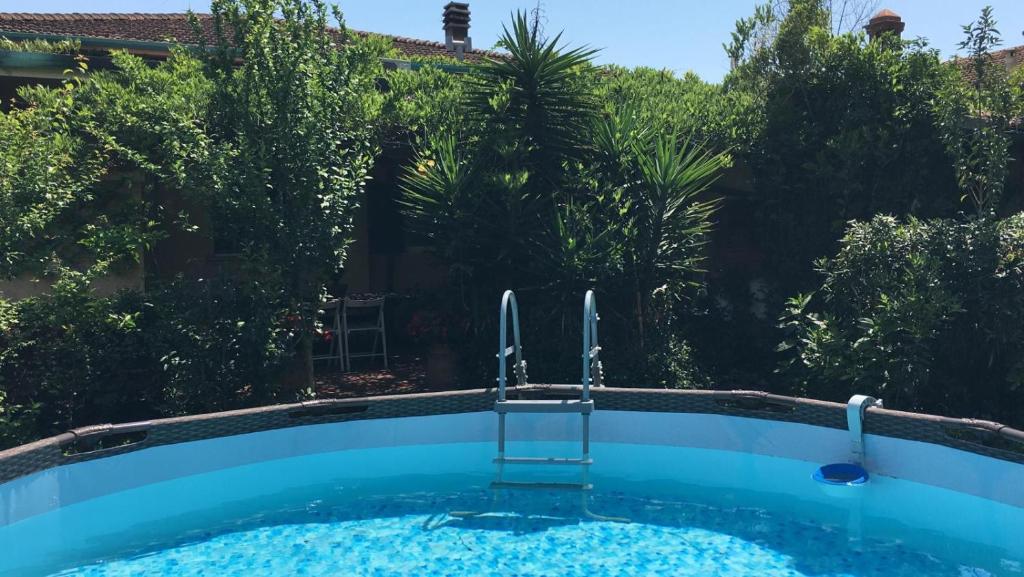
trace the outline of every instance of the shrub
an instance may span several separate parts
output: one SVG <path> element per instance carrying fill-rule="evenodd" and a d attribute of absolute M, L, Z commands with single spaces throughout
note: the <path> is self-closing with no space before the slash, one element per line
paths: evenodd
<path fill-rule="evenodd" d="M 54 434 L 79 426 L 233 409 L 276 401 L 282 366 L 294 349 L 294 336 L 275 303 L 281 302 L 278 292 L 258 282 L 176 281 L 143 293 L 125 291 L 110 297 L 97 297 L 89 291 L 84 276 L 67 273 L 49 294 L 13 302 L 0 301 L 0 447 Z"/>
<path fill-rule="evenodd" d="M 790 337 L 778 348 L 788 356 L 781 373 L 801 392 L 820 398 L 843 400 L 853 393 L 873 394 L 897 408 L 997 419 L 1021 424 L 1020 409 L 1024 402 L 1024 212 L 1004 221 L 978 220 L 963 223 L 945 220 L 899 222 L 888 215 L 850 226 L 835 257 L 818 262 L 818 269 L 825 279 L 816 294 L 793 297 L 782 325 Z"/>
<path fill-rule="evenodd" d="M 167 285 L 147 292 L 143 329 L 146 334 L 146 344 L 160 381 L 161 397 L 156 409 L 160 414 L 174 415 L 225 410 L 271 403 L 278 399 L 285 364 L 293 358 L 296 333 L 288 321 L 278 287 L 264 281 L 211 279 L 189 280 L 179 279 Z"/>
<path fill-rule="evenodd" d="M 32 441 L 35 437 L 35 430 L 32 423 L 35 417 L 34 407 L 26 407 L 12 404 L 7 402 L 5 393 L 0 389 L 0 450 L 5 447 L 14 446 Z"/>
<path fill-rule="evenodd" d="M 56 434 L 74 426 L 119 420 L 147 418 L 156 414 L 150 409 L 159 393 L 153 386 L 152 365 L 148 362 L 138 321 L 143 310 L 137 294 L 127 292 L 106 299 L 90 296 L 84 276 L 68 273 L 53 288 L 51 294 L 4 304 L 4 320 L 0 330 L 0 386 L 15 415 L 31 419 L 32 437 Z M 19 407 L 34 407 L 33 415 L 26 415 Z"/>

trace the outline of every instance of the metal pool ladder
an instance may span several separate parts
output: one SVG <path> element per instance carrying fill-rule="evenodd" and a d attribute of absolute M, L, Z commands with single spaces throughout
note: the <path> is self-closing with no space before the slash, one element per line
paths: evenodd
<path fill-rule="evenodd" d="M 593 487 L 588 479 L 589 467 L 593 462 L 590 456 L 590 417 L 594 409 L 594 403 L 590 396 L 590 385 L 598 387 L 604 386 L 597 332 L 598 315 L 593 291 L 587 290 L 584 301 L 582 374 L 582 388 L 580 397 L 575 399 L 509 400 L 506 395 L 507 375 L 506 367 L 508 358 L 514 355 L 514 368 L 517 386 L 527 385 L 526 364 L 522 357 L 517 301 L 512 290 L 506 290 L 502 298 L 500 317 L 500 333 L 498 359 L 498 397 L 493 408 L 498 415 L 498 453 L 493 462 L 498 465 L 496 480 L 491 484 L 491 489 L 529 489 L 590 491 Z M 514 413 L 550 414 L 555 413 L 578 413 L 581 418 L 581 453 L 580 457 L 564 456 L 538 457 L 506 456 L 507 415 Z M 581 479 L 579 483 L 559 482 L 537 482 L 505 481 L 503 468 L 507 465 L 547 465 L 578 466 L 581 470 Z M 511 310 L 513 345 L 507 346 L 508 314 Z"/>

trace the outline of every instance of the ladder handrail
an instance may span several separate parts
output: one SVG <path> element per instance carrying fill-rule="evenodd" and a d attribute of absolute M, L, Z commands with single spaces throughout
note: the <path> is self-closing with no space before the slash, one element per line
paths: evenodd
<path fill-rule="evenodd" d="M 520 374 L 525 382 L 525 371 L 520 338 L 520 332 L 517 301 L 513 291 L 508 289 L 502 295 L 500 314 L 500 328 L 498 361 L 499 365 L 498 378 L 498 401 L 506 401 L 507 361 L 508 356 L 514 353 L 517 379 L 517 385 L 524 385 L 526 382 L 519 383 Z M 507 318 L 509 309 L 512 313 L 513 337 L 513 350 L 509 352 L 507 344 Z"/>
<path fill-rule="evenodd" d="M 582 401 L 588 401 L 590 396 L 591 374 L 591 366 L 596 367 L 600 372 L 598 332 L 597 327 L 599 317 L 597 311 L 596 297 L 593 290 L 588 290 L 585 295 L 584 304 L 583 327 L 583 352 Z M 600 375 L 599 374 L 594 386 L 602 386 Z"/>
<path fill-rule="evenodd" d="M 588 290 L 585 295 L 583 317 L 583 370 L 581 400 L 530 399 L 506 400 L 507 372 L 508 356 L 515 355 L 516 385 L 526 384 L 525 364 L 521 351 L 517 301 L 512 290 L 505 290 L 501 301 L 499 346 L 498 397 L 494 409 L 498 416 L 496 478 L 490 485 L 492 489 L 568 489 L 580 492 L 582 512 L 589 517 L 601 521 L 629 522 L 628 519 L 598 515 L 589 510 L 587 492 L 594 489 L 589 479 L 589 468 L 593 463 L 590 453 L 590 418 L 595 406 L 590 397 L 590 386 L 603 387 L 602 369 L 599 357 L 600 350 L 597 327 L 599 319 L 594 291 Z M 579 413 L 581 428 L 581 457 L 506 456 L 507 415 L 514 413 L 571 413 Z M 508 481 L 504 477 L 505 464 L 516 465 L 577 465 L 581 467 L 581 478 L 579 483 L 561 482 Z M 508 347 L 508 311 L 512 313 L 514 346 Z M 474 517 L 481 514 L 472 512 L 451 512 L 451 516 Z"/>

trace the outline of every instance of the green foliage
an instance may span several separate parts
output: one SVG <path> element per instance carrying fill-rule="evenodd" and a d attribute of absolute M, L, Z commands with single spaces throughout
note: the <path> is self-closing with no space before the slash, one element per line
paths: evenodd
<path fill-rule="evenodd" d="M 8 402 L 16 406 L 36 408 L 31 414 L 19 414 L 20 421 L 31 418 L 31 436 L 37 437 L 55 434 L 73 426 L 109 422 L 114 415 L 127 420 L 152 416 L 147 410 L 154 392 L 147 382 L 153 374 L 145 364 L 140 332 L 137 326 L 139 307 L 136 294 L 100 300 L 92 296 L 82 275 L 66 274 L 53 288 L 52 295 L 3 304 L 7 312 L 0 336 L 0 386 Z"/>
<path fill-rule="evenodd" d="M 789 337 L 779 348 L 789 358 L 781 371 L 800 387 L 798 392 L 839 401 L 856 392 L 883 397 L 887 406 L 962 416 L 986 417 L 1020 424 L 1019 408 L 1024 398 L 1024 214 L 996 223 L 986 220 L 962 223 L 945 220 L 899 222 L 891 217 L 879 216 L 868 222 L 851 224 L 836 256 L 818 263 L 824 281 L 816 294 L 792 298 L 782 325 Z"/>
<path fill-rule="evenodd" d="M 736 66 L 723 82 L 722 93 L 735 99 L 724 114 L 744 119 L 746 131 L 732 133 L 731 148 L 740 175 L 750 168 L 754 194 L 728 198 L 730 217 L 738 213 L 749 225 L 763 261 L 716 275 L 709 281 L 707 297 L 697 302 L 681 332 L 693 340 L 695 357 L 720 386 L 792 389 L 807 395 L 840 398 L 850 390 L 843 384 L 841 393 L 829 388 L 830 378 L 794 380 L 795 371 L 769 375 L 778 358 L 771 350 L 781 337 L 770 322 L 785 306 L 784 296 L 808 291 L 818 284 L 810 263 L 837 250 L 836 243 L 850 220 L 867 220 L 878 214 L 925 218 L 960 218 L 964 198 L 989 207 L 978 214 L 1006 213 L 1012 203 L 1000 203 L 1006 172 L 1009 119 L 1019 115 L 1021 71 L 1010 80 L 990 56 L 998 34 L 989 13 L 970 26 L 964 46 L 973 56 L 949 64 L 920 40 L 902 41 L 892 33 L 869 41 L 863 34 L 835 34 L 837 14 L 828 11 L 837 5 L 826 0 L 801 0 L 760 6 L 752 17 L 739 21 L 731 42 L 724 47 Z M 906 348 L 907 371 L 921 373 L 927 370 Z M 791 301 L 789 311 L 799 310 L 799 301 Z M 735 341 L 746 345 L 733 353 Z"/>
<path fill-rule="evenodd" d="M 88 145 L 87 135 L 78 130 L 81 115 L 74 105 L 76 81 L 68 80 L 59 89 L 34 91 L 24 95 L 29 98 L 30 108 L 0 112 L 0 256 L 0 277 L 9 278 L 28 270 L 43 271 L 53 260 L 58 267 L 61 257 L 80 257 L 84 235 L 81 222 L 72 224 L 76 214 L 93 200 L 93 189 L 105 174 L 106 150 Z"/>
<path fill-rule="evenodd" d="M 719 149 L 729 148 L 749 142 L 754 121 L 752 117 L 754 101 L 746 91 L 726 91 L 723 86 L 705 82 L 690 71 L 679 78 L 670 71 L 639 67 L 632 70 L 614 66 L 610 66 L 600 70 L 597 76 L 596 91 L 599 99 L 604 105 L 606 115 L 618 110 L 629 109 L 637 118 L 637 123 L 656 133 L 670 133 L 689 134 Z"/>
<path fill-rule="evenodd" d="M 157 361 L 162 401 L 155 406 L 162 415 L 179 415 L 260 405 L 282 400 L 290 400 L 289 393 L 282 384 L 284 372 L 293 356 L 297 333 L 293 324 L 289 323 L 279 299 L 280 288 L 274 285 L 274 279 L 210 279 L 188 280 L 180 278 L 146 293 L 141 329 L 146 333 L 146 347 L 151 353 L 150 362 Z"/>
<path fill-rule="evenodd" d="M 460 255 L 454 271 L 458 283 L 477 282 L 497 290 L 515 268 L 525 268 L 536 237 L 551 224 L 557 202 L 566 198 L 559 188 L 565 181 L 566 164 L 582 153 L 584 133 L 578 128 L 595 113 L 593 98 L 580 80 L 580 68 L 588 62 L 589 52 L 571 51 L 564 55 L 556 50 L 557 39 L 547 43 L 528 30 L 523 14 L 511 30 L 506 30 L 503 42 L 516 46 L 520 60 L 486 63 L 471 75 L 462 105 L 475 121 L 467 125 L 461 143 L 458 133 L 430 133 L 415 162 L 405 170 L 404 188 L 407 192 L 404 202 L 410 226 L 418 235 L 438 241 L 435 245 L 442 255 Z"/>
<path fill-rule="evenodd" d="M 526 13 L 519 12 L 511 30 L 505 27 L 497 44 L 509 52 L 509 58 L 488 59 L 471 73 L 466 103 L 470 111 L 480 114 L 488 125 L 485 130 L 500 139 L 499 147 L 515 141 L 537 169 L 541 178 L 549 178 L 553 176 L 542 171 L 558 171 L 562 160 L 576 156 L 581 148 L 581 136 L 589 126 L 598 107 L 592 92 L 579 86 L 585 66 L 597 51 L 583 47 L 568 49 L 559 46 L 561 34 L 550 40 L 544 39 L 537 28 L 529 26 Z"/>
<path fill-rule="evenodd" d="M 37 438 L 37 432 L 33 425 L 34 413 L 33 408 L 16 405 L 8 402 L 4 392 L 0 389 L 0 447 L 9 447 L 27 443 Z"/>
<path fill-rule="evenodd" d="M 202 76 L 199 62 L 180 52 L 155 67 L 127 54 L 114 54 L 117 72 L 94 72 L 85 77 L 86 61 L 81 58 L 79 71 L 55 89 L 39 86 L 22 88 L 18 93 L 27 106 L 0 113 L 0 244 L 0 276 L 8 278 L 25 273 L 53 275 L 66 268 L 83 272 L 93 279 L 139 261 L 141 253 L 168 232 L 159 228 L 160 213 L 147 194 L 154 184 L 186 190 L 205 186 L 207 176 L 187 173 L 185 166 L 208 160 L 210 147 L 199 122 L 209 95 L 209 82 Z"/>
<path fill-rule="evenodd" d="M 966 60 L 945 64 L 921 42 L 832 33 L 826 1 L 791 0 L 783 11 L 762 6 L 741 22 L 726 49 L 736 67 L 721 85 L 645 68 L 593 67 L 590 48 L 566 48 L 518 14 L 499 42 L 509 55 L 452 75 L 444 59 L 419 61 L 417 70 L 384 70 L 379 57 L 396 55 L 388 40 L 326 27 L 342 16 L 317 0 L 216 0 L 212 6 L 218 39 L 210 52 L 177 51 L 157 65 L 116 53 L 114 70 L 85 75 L 85 59 L 60 87 L 22 89 L 19 108 L 0 113 L 0 276 L 46 275 L 57 283 L 49 294 L 14 303 L 0 300 L 0 447 L 85 424 L 225 409 L 296 398 L 280 380 L 298 343 L 309 375 L 315 304 L 344 263 L 357 199 L 361 195 L 380 142 L 416 153 L 401 177 L 403 217 L 450 267 L 451 287 L 441 305 L 444 334 L 462 351 L 466 383 L 493 375 L 494 304 L 505 287 L 518 290 L 533 375 L 568 382 L 578 379 L 579 296 L 590 287 L 600 294 L 605 367 L 612 384 L 700 387 L 785 385 L 797 393 L 842 400 L 855 391 L 882 395 L 890 406 L 1013 420 L 1024 390 L 1022 270 L 1024 219 L 996 220 L 1007 172 L 1010 122 L 1021 114 L 1024 71 L 1009 75 L 990 57 L 1000 38 L 990 10 L 965 29 Z M 134 261 L 188 216 L 166 214 L 157 199 L 162 190 L 178 191 L 212 211 L 213 229 L 201 231 L 243 252 L 242 269 L 234 280 L 178 280 L 104 298 L 89 291 L 90 282 Z M 709 295 L 704 272 L 706 245 L 719 203 L 708 190 L 734 160 L 740 174 L 751 171 L 756 192 L 749 202 L 757 244 L 767 251 L 766 282 L 717 277 Z M 783 322 L 785 364 L 774 383 L 745 362 L 776 342 L 773 301 L 820 284 L 810 264 L 826 253 L 819 290 L 790 300 Z M 0 49 L 75 53 L 77 46 L 16 43 L 0 38 Z M 955 222 L 958 195 L 971 200 L 982 219 Z M 760 290 L 758 313 L 741 302 Z M 706 364 L 708 348 L 724 350 Z"/>
<path fill-rule="evenodd" d="M 446 62 L 426 61 L 416 70 L 392 70 L 385 72 L 384 79 L 388 83 L 379 123 L 383 134 L 383 140 L 396 144 L 406 141 L 415 146 L 426 146 L 424 135 L 458 133 L 466 129 L 467 118 L 463 106 L 465 97 L 466 83 L 464 75 L 452 73 L 440 67 Z"/>
<path fill-rule="evenodd" d="M 742 63 L 748 63 L 756 59 L 763 59 L 769 56 L 769 50 L 777 30 L 780 19 L 775 7 L 770 3 L 755 6 L 754 14 L 747 18 L 738 19 L 735 24 L 735 29 L 731 34 L 730 42 L 723 44 L 723 48 L 730 60 L 730 64 L 734 69 Z M 746 69 L 761 68 L 758 66 L 747 66 Z"/>
<path fill-rule="evenodd" d="M 629 205 L 635 207 L 630 219 L 630 235 L 637 235 L 631 245 L 636 246 L 637 256 L 636 260 L 644 269 L 638 274 L 660 280 L 666 280 L 698 270 L 698 255 L 689 243 L 701 240 L 710 227 L 709 221 L 718 201 L 699 201 L 698 196 L 707 190 L 718 177 L 725 162 L 723 156 L 710 154 L 700 145 L 680 145 L 677 135 L 662 135 L 654 139 L 652 149 L 636 151 L 637 166 L 640 177 L 638 189 Z"/>
<path fill-rule="evenodd" d="M 140 171 L 146 173 L 150 184 L 181 190 L 183 194 L 193 195 L 209 186 L 209 170 L 197 175 L 191 168 L 198 166 L 207 167 L 218 159 L 205 127 L 204 119 L 213 89 L 211 81 L 203 75 L 203 63 L 182 49 L 174 49 L 169 58 L 155 66 L 138 57 L 121 52 L 112 55 L 115 70 L 92 73 L 76 93 L 79 108 L 92 111 L 92 123 L 101 128 L 102 141 L 115 155 L 113 168 L 119 171 Z"/>
<path fill-rule="evenodd" d="M 328 9 L 321 3 L 282 1 L 237 2 L 228 0 L 211 5 L 220 39 L 209 72 L 215 86 L 209 109 L 212 138 L 229 158 L 210 191 L 220 224 L 251 257 L 266 259 L 262 264 L 278 270 L 287 267 L 295 283 L 293 294 L 301 300 L 314 301 L 324 277 L 338 269 L 343 263 L 356 195 L 361 191 L 375 150 L 369 140 L 369 123 L 380 103 L 372 83 L 377 60 L 355 39 L 341 52 L 327 29 Z"/>
<path fill-rule="evenodd" d="M 477 268 L 487 266 L 486 256 L 479 250 L 478 241 L 485 236 L 491 222 L 488 210 L 499 210 L 501 205 L 486 202 L 484 195 L 477 193 L 477 170 L 459 149 L 454 135 L 442 133 L 433 137 L 429 151 L 422 152 L 417 165 L 406 166 L 403 181 L 403 206 L 405 215 L 416 232 L 433 244 L 435 248 L 447 261 L 460 263 L 462 269 L 458 273 L 469 273 L 468 267 Z"/>
<path fill-rule="evenodd" d="M 53 273 L 43 281 L 56 283 L 47 294 L 15 302 L 0 302 L 0 443 L 9 444 L 87 424 L 233 408 L 295 398 L 296 391 L 282 387 L 282 372 L 299 343 L 312 335 L 312 304 L 320 300 L 325 279 L 342 266 L 354 206 L 371 165 L 383 99 L 374 82 L 383 74 L 379 58 L 391 49 L 383 38 L 347 38 L 345 30 L 327 30 L 327 8 L 315 2 L 218 2 L 214 7 L 221 41 L 205 62 L 180 49 L 157 66 L 126 54 L 114 54 L 115 70 L 73 75 L 59 88 L 33 87 L 19 92 L 26 106 L 0 114 L 0 242 L 3 276 Z M 149 278 L 145 294 L 130 291 L 107 297 L 93 294 L 90 282 L 133 260 L 189 216 L 166 214 L 157 199 L 168 188 L 212 209 L 216 234 L 242 247 L 249 259 L 237 276 L 215 280 L 181 279 L 163 285 Z"/>
<path fill-rule="evenodd" d="M 724 360 L 713 354 L 716 374 L 735 369 L 743 359 L 767 359 L 768 344 L 780 340 L 750 309 L 766 306 L 768 320 L 783 306 L 782 296 L 809 292 L 817 284 L 810 263 L 837 250 L 836 244 L 850 220 L 867 220 L 878 214 L 925 218 L 959 218 L 963 199 L 971 199 L 978 214 L 987 215 L 997 211 L 1007 171 L 1010 119 L 1019 114 L 1020 88 L 990 57 L 998 36 L 990 12 L 968 27 L 963 47 L 971 51 L 971 59 L 945 63 L 921 41 L 902 41 L 892 33 L 869 41 L 863 34 L 833 34 L 829 29 L 828 3 L 818 0 L 791 1 L 787 12 L 761 9 L 751 18 L 738 23 L 733 43 L 726 48 L 736 57 L 736 66 L 723 83 L 726 94 L 740 92 L 749 98 L 750 139 L 733 141 L 737 165 L 750 167 L 756 192 L 750 209 L 756 244 L 765 252 L 763 269 L 740 272 L 737 279 L 716 279 L 713 297 L 728 304 L 720 307 L 713 300 L 695 324 L 702 327 L 697 353 L 737 337 L 751 344 L 742 359 Z M 769 381 L 763 363 L 747 367 L 748 379 L 769 387 L 790 387 L 791 370 Z M 929 369 L 909 346 L 902 349 L 905 370 L 919 374 L 910 381 L 918 382 Z M 828 389 L 830 379 L 798 381 L 805 394 L 843 396 Z M 926 325 L 906 328 L 907 334 L 932 330 Z M 799 310 L 800 301 L 791 301 L 790 312 Z M 838 340 L 833 343 L 840 348 L 851 341 Z M 761 294 L 755 303 L 755 283 Z"/>
<path fill-rule="evenodd" d="M 619 345 L 629 363 L 621 369 L 662 385 L 677 386 L 694 380 L 684 371 L 672 371 L 674 352 L 690 360 L 689 346 L 676 336 L 684 302 L 700 291 L 704 249 L 712 217 L 719 204 L 718 199 L 707 199 L 705 194 L 728 163 L 728 155 L 711 153 L 700 141 L 652 131 L 628 107 L 613 112 L 597 128 L 594 140 L 598 150 L 595 178 L 601 188 L 596 203 L 601 209 L 595 223 L 617 258 L 605 264 L 602 286 L 615 288 L 608 291 L 613 306 L 633 313 L 623 319 L 624 326 L 613 326 L 621 339 Z"/>
<path fill-rule="evenodd" d="M 13 40 L 1 35 L 0 36 L 0 51 L 23 52 L 49 53 L 58 54 L 77 54 L 80 50 L 80 42 L 76 40 L 71 40 L 49 41 L 32 39 L 24 40 Z"/>

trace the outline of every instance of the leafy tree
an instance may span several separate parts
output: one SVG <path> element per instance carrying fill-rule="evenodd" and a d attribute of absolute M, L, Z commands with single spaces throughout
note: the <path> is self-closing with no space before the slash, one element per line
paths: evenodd
<path fill-rule="evenodd" d="M 585 65 L 597 51 L 583 47 L 570 49 L 560 48 L 561 33 L 550 40 L 543 39 L 537 26 L 530 26 L 525 13 L 519 12 L 511 30 L 505 28 L 497 45 L 509 51 L 509 58 L 486 60 L 471 77 L 466 103 L 472 111 L 483 113 L 488 125 L 487 130 L 501 139 L 500 146 L 508 142 L 523 142 L 519 147 L 529 163 L 536 168 L 533 175 L 551 182 L 560 169 L 562 160 L 577 158 L 582 148 L 582 134 L 589 126 L 597 109 L 597 103 L 591 90 L 576 86 Z"/>
<path fill-rule="evenodd" d="M 599 190 L 594 203 L 598 217 L 597 224 L 618 257 L 604 279 L 605 285 L 615 286 L 613 306 L 634 312 L 624 329 L 627 336 L 622 343 L 640 360 L 638 369 L 647 376 L 656 369 L 646 363 L 652 352 L 667 346 L 678 304 L 692 288 L 699 287 L 706 239 L 711 227 L 711 220 L 720 200 L 703 196 L 728 164 L 728 155 L 712 152 L 698 140 L 658 130 L 659 125 L 639 116 L 629 106 L 611 112 L 596 128 L 593 138 L 598 151 L 593 175 Z"/>
<path fill-rule="evenodd" d="M 338 9 L 332 12 L 340 27 L 334 30 L 327 25 L 332 14 L 322 1 L 283 0 L 216 0 L 211 7 L 217 39 L 207 72 L 214 85 L 208 116 L 210 134 L 224 158 L 213 176 L 209 193 L 219 237 L 240 248 L 255 273 L 281 279 L 284 297 L 300 319 L 300 341 L 309 385 L 312 381 L 312 338 L 317 304 L 322 300 L 325 283 L 342 268 L 351 234 L 352 215 L 376 153 L 372 125 L 382 103 L 374 82 L 381 72 L 378 57 L 382 46 L 365 42 L 348 34 Z"/>
<path fill-rule="evenodd" d="M 757 55 L 766 54 L 775 37 L 780 19 L 776 6 L 771 3 L 755 5 L 754 14 L 750 17 L 738 19 L 735 24 L 735 29 L 731 34 L 730 43 L 723 44 L 723 48 L 730 59 L 731 66 L 735 69 L 742 63 L 749 61 Z"/>
<path fill-rule="evenodd" d="M 738 150 L 737 155 L 752 167 L 757 193 L 756 207 L 762 243 L 768 250 L 769 261 L 785 291 L 799 290 L 810 282 L 810 262 L 832 250 L 847 221 L 881 213 L 949 216 L 955 212 L 955 179 L 940 138 L 933 103 L 951 85 L 958 81 L 954 70 L 940 62 L 938 53 L 917 42 L 903 42 L 891 35 L 870 42 L 861 34 L 832 35 L 828 28 L 828 13 L 817 0 L 794 1 L 773 42 L 742 63 L 725 82 L 729 90 L 750 93 L 760 111 L 751 146 Z"/>
<path fill-rule="evenodd" d="M 731 35 L 731 41 L 723 46 L 734 64 L 743 61 L 750 53 L 773 43 L 779 31 L 779 25 L 793 9 L 800 10 L 805 4 L 800 0 L 769 0 L 762 4 L 756 5 L 754 14 L 748 18 L 741 18 L 736 21 L 736 29 Z M 853 32 L 859 32 L 879 6 L 879 0 L 816 0 L 826 18 L 829 30 L 836 35 Z"/>
<path fill-rule="evenodd" d="M 164 62 L 154 65 L 127 54 L 113 54 L 114 70 L 73 75 L 59 87 L 22 89 L 19 100 L 26 106 L 1 114 L 0 155 L 5 176 L 0 184 L 5 252 L 4 274 L 52 274 L 41 280 L 51 284 L 42 295 L 15 301 L 0 300 L 0 447 L 85 425 L 251 406 L 276 400 L 282 360 L 293 353 L 276 278 L 149 282 L 145 293 L 129 290 L 108 296 L 96 294 L 90 284 L 122 264 L 134 262 L 151 243 L 182 223 L 179 215 L 164 214 L 153 193 L 165 186 L 187 194 L 207 194 L 211 179 L 219 177 L 230 148 L 210 140 L 206 120 L 212 89 L 201 62 L 184 51 L 176 51 Z"/>
<path fill-rule="evenodd" d="M 525 14 L 519 14 L 510 31 L 507 27 L 500 43 L 511 48 L 512 59 L 487 61 L 469 74 L 463 106 L 470 121 L 459 131 L 428 134 L 415 162 L 407 168 L 404 180 L 406 213 L 411 227 L 423 237 L 435 240 L 439 253 L 453 259 L 453 285 L 463 288 L 466 302 L 475 302 L 478 293 L 489 294 L 514 279 L 524 280 L 522 272 L 531 270 L 530 260 L 535 240 L 548 225 L 558 203 L 566 199 L 566 174 L 583 155 L 585 134 L 582 129 L 595 117 L 596 103 L 579 70 L 587 63 L 590 51 L 573 50 L 563 53 L 558 50 L 559 37 L 546 42 L 530 29 Z"/>
<path fill-rule="evenodd" d="M 0 114 L 0 242 L 4 255 L 2 275 L 59 273 L 46 294 L 16 302 L 0 301 L 0 444 L 4 445 L 82 425 L 232 408 L 294 398 L 294 390 L 280 396 L 281 363 L 294 352 L 295 338 L 308 338 L 324 278 L 341 266 L 355 197 L 361 191 L 379 132 L 376 122 L 382 97 L 375 88 L 386 43 L 379 39 L 349 40 L 344 50 L 337 50 L 346 32 L 327 28 L 325 8 L 320 4 L 218 3 L 221 43 L 205 61 L 181 49 L 156 66 L 125 54 L 114 54 L 115 70 L 73 75 L 58 88 L 37 87 L 20 91 L 22 106 Z M 135 259 L 173 227 L 189 226 L 182 215 L 165 214 L 153 193 L 165 187 L 207 202 L 213 208 L 217 232 L 244 248 L 252 266 L 233 278 L 149 282 L 145 295 L 134 290 L 103 297 L 92 292 L 89 282 Z M 283 322 L 290 310 L 300 313 L 299 328 Z M 246 56 L 242 66 L 235 67 L 237 55 Z"/>
<path fill-rule="evenodd" d="M 990 7 L 984 7 L 978 20 L 963 27 L 965 37 L 958 47 L 968 51 L 968 57 L 950 66 L 957 68 L 963 66 L 962 71 L 970 80 L 948 84 L 935 101 L 935 108 L 941 130 L 940 136 L 953 163 L 962 200 L 969 199 L 979 217 L 995 213 L 999 206 L 1009 172 L 1011 136 L 1011 121 L 1018 117 L 1024 108 L 1019 82 L 1011 82 L 1008 73 L 1002 64 L 993 59 L 991 52 L 1001 44 L 1001 37 Z"/>

